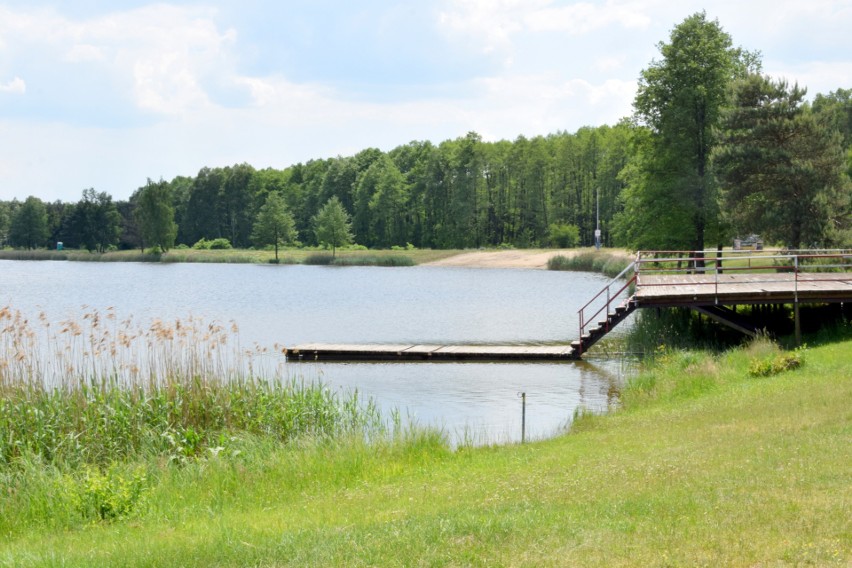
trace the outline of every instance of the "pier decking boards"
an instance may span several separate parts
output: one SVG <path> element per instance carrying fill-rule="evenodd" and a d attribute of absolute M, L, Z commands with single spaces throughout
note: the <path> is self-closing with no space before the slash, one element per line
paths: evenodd
<path fill-rule="evenodd" d="M 636 288 L 635 299 L 639 307 L 714 304 L 726 305 L 760 303 L 791 303 L 797 300 L 801 302 L 821 302 L 852 301 L 852 273 L 801 273 L 797 275 L 790 273 L 724 273 L 717 275 L 713 274 L 642 275 Z"/>
<path fill-rule="evenodd" d="M 687 253 L 675 258 L 660 258 L 660 253 L 639 253 L 635 262 L 605 287 L 579 311 L 579 338 L 568 345 L 501 345 L 327 344 L 315 343 L 294 346 L 288 350 L 288 359 L 303 361 L 567 361 L 578 359 L 637 308 L 687 306 L 744 333 L 753 334 L 761 327 L 759 322 L 748 322 L 727 306 L 750 304 L 795 304 L 797 338 L 799 334 L 798 305 L 804 303 L 852 303 L 852 254 L 848 251 L 821 253 L 807 252 L 772 255 L 764 253 L 751 256 L 737 255 L 713 258 L 703 253 Z M 706 268 L 696 269 L 681 268 L 682 263 L 696 260 L 706 262 Z M 629 296 L 631 285 L 635 285 L 635 291 Z M 748 261 L 748 267 L 742 268 L 743 261 Z"/>
<path fill-rule="evenodd" d="M 377 344 L 303 344 L 289 349 L 287 355 L 290 360 L 311 361 L 315 360 L 332 361 L 505 361 L 511 360 L 534 361 L 564 361 L 576 358 L 570 345 L 537 346 L 517 345 L 449 345 Z"/>

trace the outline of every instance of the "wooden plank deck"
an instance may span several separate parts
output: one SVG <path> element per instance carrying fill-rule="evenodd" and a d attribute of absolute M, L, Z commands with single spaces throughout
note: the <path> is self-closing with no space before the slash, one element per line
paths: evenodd
<path fill-rule="evenodd" d="M 313 343 L 300 345 L 288 349 L 287 356 L 289 360 L 314 361 L 495 361 L 563 361 L 576 359 L 571 345 L 548 345 L 544 346 L 526 345 L 427 345 L 405 344 L 331 344 Z"/>
<path fill-rule="evenodd" d="M 750 303 L 792 303 L 798 298 L 799 303 L 852 301 L 852 273 L 800 273 L 797 278 L 793 273 L 733 273 L 713 274 L 641 275 L 634 297 L 638 307 L 681 305 L 719 304 L 728 305 Z"/>

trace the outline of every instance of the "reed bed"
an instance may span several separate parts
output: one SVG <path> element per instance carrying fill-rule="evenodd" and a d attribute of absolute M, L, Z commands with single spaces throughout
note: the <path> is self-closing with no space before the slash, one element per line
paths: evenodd
<path fill-rule="evenodd" d="M 407 267 L 416 265 L 415 260 L 408 256 L 384 254 L 385 255 L 348 255 L 335 257 L 331 255 L 323 253 L 317 253 L 306 256 L 302 264 L 309 265 L 330 266 L 367 266 L 390 267 Z"/>
<path fill-rule="evenodd" d="M 613 278 L 618 276 L 632 261 L 622 254 L 615 254 L 603 251 L 589 251 L 579 253 L 573 256 L 557 255 L 548 260 L 548 270 L 576 271 L 597 272 Z"/>
<path fill-rule="evenodd" d="M 286 376 L 281 346 L 241 348 L 236 324 L 205 323 L 192 318 L 170 322 L 156 320 L 145 327 L 117 317 L 114 310 L 86 310 L 80 321 L 69 320 L 53 325 L 42 312 L 34 322 L 9 306 L 0 309 L 0 470 L 31 459 L 63 468 L 91 465 L 103 468 L 112 462 L 157 457 L 178 461 L 225 451 L 235 435 L 256 435 L 286 442 L 303 435 L 333 437 L 349 431 L 370 435 L 384 428 L 374 403 L 360 400 L 357 393 L 337 393 L 320 384 Z"/>

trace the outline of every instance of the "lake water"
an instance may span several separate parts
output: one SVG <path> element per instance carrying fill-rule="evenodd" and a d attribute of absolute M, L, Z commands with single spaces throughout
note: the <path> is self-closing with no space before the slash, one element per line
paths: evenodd
<path fill-rule="evenodd" d="M 7 305 L 35 319 L 41 312 L 50 323 L 81 318 L 86 311 L 113 309 L 118 319 L 131 316 L 136 323 L 187 318 L 238 327 L 240 344 L 250 346 L 290 346 L 301 343 L 563 343 L 577 338 L 577 310 L 609 280 L 596 274 L 528 270 L 415 267 L 396 268 L 287 266 L 230 264 L 164 264 L 0 261 L 0 306 Z M 286 363 L 286 373 L 371 397 L 386 411 L 395 407 L 421 424 L 444 427 L 454 442 L 467 437 L 483 443 L 518 440 L 521 428 L 521 392 L 527 393 L 527 437 L 536 438 L 552 435 L 568 423 L 578 405 L 600 412 L 613 402 L 624 375 L 620 361 L 558 363 Z"/>

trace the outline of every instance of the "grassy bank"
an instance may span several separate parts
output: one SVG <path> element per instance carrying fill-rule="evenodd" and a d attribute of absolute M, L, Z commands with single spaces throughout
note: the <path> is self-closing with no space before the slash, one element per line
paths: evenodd
<path fill-rule="evenodd" d="M 852 341 L 844 340 L 789 354 L 764 341 L 717 356 L 681 351 L 661 352 L 655 367 L 644 372 L 623 392 L 623 408 L 607 416 L 579 416 L 571 434 L 531 445 L 448 450 L 438 435 L 408 431 L 367 441 L 364 436 L 328 438 L 304 437 L 284 444 L 256 436 L 240 437 L 236 452 L 223 452 L 175 465 L 149 461 L 93 471 L 88 487 L 96 488 L 111 476 L 133 488 L 133 479 L 143 478 L 143 505 L 125 519 L 57 522 L 51 514 L 64 487 L 61 475 L 31 459 L 3 471 L 1 496 L 0 565 L 245 566 L 473 565 L 540 566 L 778 566 L 791 565 L 847 566 L 852 560 L 852 475 L 852 425 L 848 402 L 852 399 Z M 26 523 L 13 521 L 24 510 L 44 511 Z M 39 481 L 54 490 L 37 493 L 26 486 Z"/>
<path fill-rule="evenodd" d="M 220 250 L 173 249 L 163 254 L 150 254 L 137 251 L 117 251 L 102 253 L 92 253 L 84 251 L 24 250 L 0 250 L 0 260 L 43 260 L 105 262 L 160 262 L 183 263 L 237 263 L 260 264 L 271 263 L 274 259 L 274 251 L 268 250 L 225 249 Z M 458 254 L 459 250 L 432 250 L 428 249 L 394 250 L 349 250 L 343 249 L 338 251 L 333 261 L 325 264 L 372 266 L 408 266 L 430 262 Z M 279 250 L 279 264 L 299 264 L 308 263 L 313 258 L 331 256 L 327 251 L 314 248 L 290 248 Z"/>

